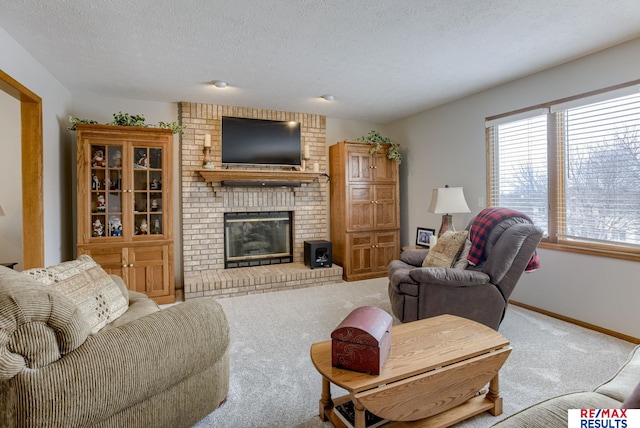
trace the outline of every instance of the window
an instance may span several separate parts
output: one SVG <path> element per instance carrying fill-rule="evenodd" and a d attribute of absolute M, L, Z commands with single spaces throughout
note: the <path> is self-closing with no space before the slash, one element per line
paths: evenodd
<path fill-rule="evenodd" d="M 610 92 L 603 92 L 553 103 L 487 121 L 487 140 L 489 155 L 489 200 L 491 205 L 511 207 L 527 214 L 545 231 L 545 241 L 566 246 L 640 254 L 640 93 L 637 87 L 627 87 Z"/>
<path fill-rule="evenodd" d="M 493 172 L 492 176 L 490 197 L 491 205 L 509 207 L 523 212 L 529 215 L 534 223 L 540 227 L 548 234 L 549 199 L 548 192 L 547 131 L 547 115 L 535 115 L 534 117 L 522 119 L 492 127 L 490 131 L 492 135 L 491 154 Z"/>

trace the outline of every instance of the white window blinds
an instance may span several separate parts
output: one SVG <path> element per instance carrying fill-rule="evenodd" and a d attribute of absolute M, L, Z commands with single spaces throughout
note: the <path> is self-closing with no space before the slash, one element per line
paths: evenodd
<path fill-rule="evenodd" d="M 556 116 L 556 137 L 565 152 L 561 172 L 563 176 L 562 188 L 556 189 L 563 204 L 557 218 L 559 239 L 635 245 L 640 245 L 640 93 L 557 111 Z"/>
<path fill-rule="evenodd" d="M 547 104 L 547 110 L 532 110 L 512 116 L 504 116 L 494 121 L 487 121 L 487 138 L 489 162 L 488 182 L 490 205 L 510 207 L 528 214 L 536 224 L 545 230 L 545 236 L 552 242 L 576 246 L 601 247 L 613 246 L 637 253 L 640 246 L 640 94 L 636 85 L 582 98 L 575 98 L 565 102 Z"/>
<path fill-rule="evenodd" d="M 494 125 L 488 128 L 489 136 L 489 151 L 491 159 L 490 196 L 491 205 L 506 207 L 518 210 L 530 216 L 533 222 L 546 232 L 548 221 L 548 174 L 547 151 L 547 117 L 546 112 L 536 111 L 537 115 L 511 122 Z"/>

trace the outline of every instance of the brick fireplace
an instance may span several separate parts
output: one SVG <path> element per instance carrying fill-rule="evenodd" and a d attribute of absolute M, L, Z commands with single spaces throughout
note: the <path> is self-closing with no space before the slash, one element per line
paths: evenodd
<path fill-rule="evenodd" d="M 311 269 L 303 264 L 304 240 L 327 239 L 328 193 L 328 177 L 320 176 L 314 180 L 301 182 L 299 187 L 262 187 L 258 184 L 243 186 L 224 186 L 219 182 L 205 180 L 198 171 L 202 168 L 204 139 L 206 134 L 211 134 L 211 153 L 215 169 L 222 169 L 220 152 L 221 118 L 227 116 L 300 122 L 302 143 L 309 147 L 311 165 L 317 162 L 321 171 L 328 171 L 325 137 L 325 117 L 317 115 L 184 102 L 179 104 L 181 124 L 188 125 L 181 138 L 181 176 L 184 290 L 185 299 L 212 295 L 217 296 L 229 296 L 312 286 L 341 281 L 342 268 L 333 264 L 332 268 Z M 292 249 L 293 263 L 287 263 L 225 269 L 225 213 L 291 212 Z M 265 170 L 278 171 L 281 167 L 260 167 Z"/>

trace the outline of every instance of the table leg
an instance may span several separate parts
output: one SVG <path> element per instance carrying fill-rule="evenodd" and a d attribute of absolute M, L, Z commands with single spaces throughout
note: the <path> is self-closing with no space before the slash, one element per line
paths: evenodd
<path fill-rule="evenodd" d="M 355 415 L 354 428 L 365 428 L 365 409 L 358 399 L 352 397 L 353 405 L 354 403 Z"/>
<path fill-rule="evenodd" d="M 503 410 L 503 399 L 500 395 L 499 384 L 499 372 L 494 377 L 490 382 L 489 387 L 489 391 L 485 397 L 494 402 L 494 407 L 488 410 L 494 416 L 502 414 Z"/>
<path fill-rule="evenodd" d="M 322 421 L 327 421 L 326 412 L 334 407 L 334 405 L 331 396 L 330 387 L 330 383 L 327 379 L 323 377 L 322 380 L 322 393 L 321 398 L 319 404 L 319 416 Z"/>

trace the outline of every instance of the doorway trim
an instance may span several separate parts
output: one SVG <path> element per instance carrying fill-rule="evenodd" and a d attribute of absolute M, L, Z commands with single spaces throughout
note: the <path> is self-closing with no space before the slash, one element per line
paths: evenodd
<path fill-rule="evenodd" d="M 22 182 L 22 199 L 23 225 L 22 229 L 23 247 L 23 268 L 27 269 L 44 266 L 44 239 L 43 176 L 43 136 L 42 113 L 42 102 L 41 98 L 0 69 L 0 89 L 16 99 L 20 102 L 21 124 Z"/>

